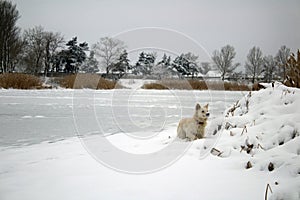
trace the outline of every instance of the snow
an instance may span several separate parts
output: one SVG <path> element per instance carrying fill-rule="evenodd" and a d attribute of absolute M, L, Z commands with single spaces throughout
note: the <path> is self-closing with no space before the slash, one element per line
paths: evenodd
<path fill-rule="evenodd" d="M 153 83 L 157 81 L 150 79 L 149 80 L 147 79 L 120 79 L 118 83 L 126 88 L 133 89 L 139 89 L 145 84 Z"/>
<path fill-rule="evenodd" d="M 251 162 L 251 168 L 247 170 L 254 172 L 262 171 L 276 177 L 276 182 L 282 182 L 285 184 L 279 184 L 278 191 L 275 191 L 271 199 L 300 199 L 300 139 L 299 135 L 300 127 L 300 90 L 286 87 L 277 82 L 273 88 L 266 84 L 267 89 L 259 91 L 254 94 L 250 93 L 243 98 L 233 106 L 227 110 L 227 116 L 224 123 L 228 125 L 227 130 L 224 130 L 220 139 L 215 148 L 222 152 L 220 156 L 229 158 L 238 154 L 243 164 L 241 167 L 246 167 L 247 163 Z"/>
<path fill-rule="evenodd" d="M 300 160 L 299 131 L 300 125 L 299 116 L 300 90 L 292 88 L 288 88 L 277 83 L 274 88 L 267 85 L 267 89 L 249 94 L 238 92 L 208 91 L 174 91 L 142 90 L 138 88 L 106 91 L 82 90 L 0 90 L 0 124 L 1 128 L 0 141 L 0 200 L 31 199 L 185 199 L 264 199 L 267 183 L 274 193 L 268 192 L 269 199 L 300 199 Z M 203 104 L 208 102 L 211 115 L 207 129 L 207 138 L 192 142 L 176 139 L 177 123 L 181 117 L 191 116 L 196 102 Z M 218 156 L 210 154 L 211 147 L 221 152 Z M 268 168 L 271 161 L 275 168 L 270 172 Z M 163 165 L 156 165 L 155 159 L 162 161 Z M 245 169 L 248 161 L 252 164 L 251 168 Z M 117 154 L 111 154 L 115 151 L 114 147 L 119 150 Z"/>
<path fill-rule="evenodd" d="M 218 158 L 211 156 L 203 160 L 199 160 L 196 155 L 191 154 L 186 156 L 175 164 L 166 169 L 153 174 L 133 175 L 116 172 L 105 167 L 92 159 L 76 138 L 50 144 L 44 143 L 23 148 L 5 151 L 6 160 L 1 165 L 1 176 L 0 183 L 1 199 L 99 199 L 198 199 L 203 196 L 206 199 L 234 199 L 248 193 L 250 188 L 246 187 L 238 187 L 242 185 L 256 184 L 255 189 L 259 189 L 253 194 L 249 194 L 249 198 L 244 199 L 257 199 L 262 196 L 265 178 L 236 170 L 231 167 L 233 163 L 225 162 L 228 167 L 223 168 L 218 163 Z M 241 189 L 235 191 L 236 186 Z M 225 187 L 230 182 L 230 187 Z M 3 156 L 3 150 L 0 155 Z"/>
<path fill-rule="evenodd" d="M 211 70 L 206 73 L 208 74 L 205 74 L 205 77 L 221 77 L 221 73 L 217 70 Z"/>

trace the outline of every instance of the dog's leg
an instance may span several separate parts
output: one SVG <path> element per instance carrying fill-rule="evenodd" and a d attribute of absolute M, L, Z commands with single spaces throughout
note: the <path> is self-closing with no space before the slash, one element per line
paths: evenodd
<path fill-rule="evenodd" d="M 197 131 L 196 135 L 199 139 L 204 138 L 204 136 L 205 128 L 203 126 L 199 126 L 197 129 Z"/>
<path fill-rule="evenodd" d="M 183 139 L 187 138 L 186 137 L 186 134 L 182 127 L 182 125 L 180 122 L 177 128 L 177 137 Z"/>
<path fill-rule="evenodd" d="M 191 133 L 187 133 L 186 136 L 190 141 L 196 140 L 197 138 L 195 134 Z"/>
<path fill-rule="evenodd" d="M 195 136 L 196 139 L 199 139 L 203 138 L 202 134 L 199 133 L 198 132 Z"/>

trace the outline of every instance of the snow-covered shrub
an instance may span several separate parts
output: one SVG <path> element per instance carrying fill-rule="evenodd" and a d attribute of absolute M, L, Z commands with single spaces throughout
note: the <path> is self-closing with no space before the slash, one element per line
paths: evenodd
<path fill-rule="evenodd" d="M 300 104 L 300 90 L 286 87 L 279 83 L 276 83 L 274 88 L 268 86 L 267 89 L 256 92 L 249 92 L 244 98 L 237 102 L 230 108 L 226 111 L 225 122 L 224 121 L 225 130 L 223 134 L 223 138 L 219 145 L 219 149 L 222 153 L 222 148 L 234 150 L 246 155 L 251 162 L 253 164 L 257 163 L 260 170 L 266 170 L 271 162 L 275 168 L 285 164 L 290 165 L 293 156 L 300 150 L 291 149 L 296 140 L 300 142 L 299 132 L 300 128 L 300 114 L 298 105 Z M 274 159 L 283 157 L 282 150 L 287 151 L 285 155 L 284 154 L 285 159 Z"/>
<path fill-rule="evenodd" d="M 218 143 L 212 154 L 216 155 L 214 152 L 221 152 L 216 156 L 223 157 L 238 157 L 240 160 L 239 166 L 249 170 L 258 171 L 262 171 L 270 173 L 276 173 L 276 176 L 280 182 L 282 175 L 290 177 L 293 183 L 299 181 L 300 171 L 300 139 L 299 135 L 300 125 L 300 90 L 295 88 L 290 88 L 285 86 L 280 83 L 275 83 L 272 88 L 271 84 L 265 84 L 266 89 L 255 92 L 251 92 L 226 111 L 225 115 L 224 130 Z M 294 192 L 291 188 L 280 188 L 271 197 L 277 200 L 285 191 Z M 296 199 L 294 198 L 281 198 L 284 199 Z M 299 188 L 299 182 L 295 186 Z M 296 196 L 296 193 L 290 193 Z"/>

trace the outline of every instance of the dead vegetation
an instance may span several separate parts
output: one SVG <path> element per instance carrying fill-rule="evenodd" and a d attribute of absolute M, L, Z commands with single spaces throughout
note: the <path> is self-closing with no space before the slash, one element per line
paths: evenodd
<path fill-rule="evenodd" d="M 98 75 L 94 74 L 74 74 L 63 77 L 59 82 L 60 86 L 65 88 L 82 89 L 84 88 L 89 89 L 115 89 L 122 88 L 122 86 L 121 86 L 115 81 L 108 80 L 103 78 Z"/>
<path fill-rule="evenodd" d="M 161 80 L 154 83 L 149 83 L 142 86 L 143 89 L 157 89 L 161 90 L 166 89 L 190 90 L 217 90 L 236 91 L 249 91 L 252 89 L 248 86 L 243 84 L 241 84 L 234 82 L 213 81 L 192 80 L 175 80 L 169 79 L 171 80 Z"/>
<path fill-rule="evenodd" d="M 9 89 L 9 88 L 18 89 L 42 89 L 42 83 L 40 79 L 38 77 L 31 75 L 19 73 L 6 73 L 0 75 L 0 88 Z"/>

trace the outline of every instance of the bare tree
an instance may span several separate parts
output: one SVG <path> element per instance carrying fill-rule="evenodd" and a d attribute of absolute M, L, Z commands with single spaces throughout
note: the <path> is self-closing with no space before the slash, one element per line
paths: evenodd
<path fill-rule="evenodd" d="M 277 67 L 277 63 L 275 59 L 272 55 L 268 55 L 270 56 L 265 56 L 263 59 L 264 64 L 263 65 L 264 78 L 266 82 L 270 82 L 274 79 L 274 75 Z"/>
<path fill-rule="evenodd" d="M 254 83 L 257 78 L 262 74 L 263 70 L 263 55 L 261 49 L 258 47 L 253 46 L 255 47 L 251 48 L 247 56 L 247 60 L 245 65 L 246 71 L 246 73 L 250 75 L 252 78 L 252 83 Z"/>
<path fill-rule="evenodd" d="M 45 47 L 44 28 L 41 26 L 36 26 L 36 27 L 25 30 L 24 34 L 25 46 L 25 52 L 24 59 L 26 66 L 26 71 L 36 74 L 40 72 L 43 66 L 43 59 Z"/>
<path fill-rule="evenodd" d="M 36 74 L 44 70 L 44 74 L 46 75 L 52 67 L 51 64 L 53 64 L 53 58 L 55 54 L 58 49 L 63 47 L 64 39 L 60 33 L 46 32 L 42 26 L 38 26 L 24 31 L 24 41 L 25 47 L 24 56 L 24 60 L 26 67 L 26 71 L 32 73 Z"/>
<path fill-rule="evenodd" d="M 232 73 L 240 64 L 241 63 L 233 63 L 233 59 L 234 59 L 236 54 L 233 46 L 227 45 L 223 47 L 222 46 L 221 51 L 219 51 L 215 50 L 213 53 L 212 59 L 214 62 L 218 70 L 220 71 L 222 79 L 223 80 L 225 79 L 225 75 Z"/>
<path fill-rule="evenodd" d="M 278 64 L 279 68 L 280 72 L 279 70 L 280 76 L 281 76 L 283 81 L 286 79 L 287 72 L 288 60 L 291 53 L 291 50 L 284 45 L 282 46 L 281 46 L 277 53 L 275 58 Z"/>
<path fill-rule="evenodd" d="M 92 50 L 95 52 L 96 56 L 100 57 L 100 61 L 104 66 L 106 70 L 106 74 L 109 74 L 114 63 L 116 63 L 121 54 L 125 49 L 125 46 L 123 41 L 113 38 L 105 37 L 104 38 L 100 38 L 100 41 L 99 41 L 95 44 L 92 46 Z"/>
<path fill-rule="evenodd" d="M 13 63 L 14 63 L 13 58 L 16 58 L 16 56 L 11 54 L 15 54 L 19 52 L 15 50 L 18 42 L 19 42 L 19 34 L 20 30 L 16 25 L 16 23 L 20 16 L 18 10 L 16 9 L 16 5 L 14 5 L 10 2 L 5 0 L 0 0 L 0 72 L 5 72 L 10 71 L 9 69 L 9 65 Z"/>
<path fill-rule="evenodd" d="M 53 58 L 58 49 L 63 47 L 64 39 L 64 37 L 59 33 L 48 32 L 44 32 L 44 38 L 45 42 L 44 47 L 44 74 L 47 75 L 47 74 L 51 68 L 53 68 L 54 67 L 50 65 L 52 64 L 53 66 Z"/>

